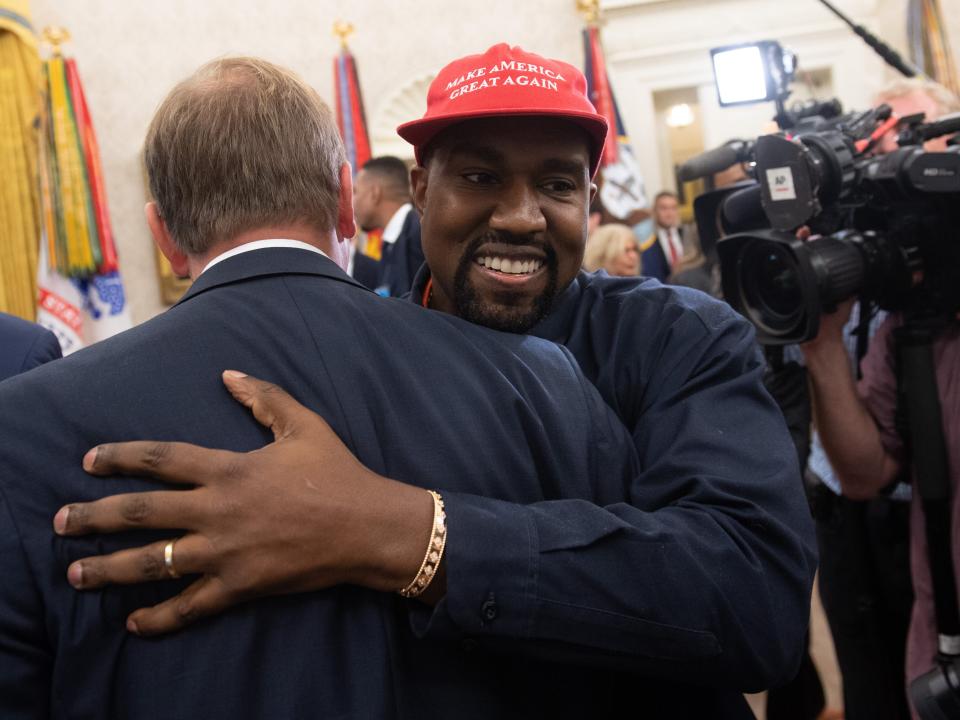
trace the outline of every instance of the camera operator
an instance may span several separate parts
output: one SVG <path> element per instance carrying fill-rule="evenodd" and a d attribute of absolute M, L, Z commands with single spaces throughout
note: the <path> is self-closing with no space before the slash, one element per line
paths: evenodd
<path fill-rule="evenodd" d="M 896 423 L 898 393 L 892 330 L 903 322 L 898 313 L 882 320 L 862 362 L 860 382 L 854 380 L 851 350 L 847 342 L 854 301 L 847 301 L 835 313 L 823 315 L 818 337 L 802 346 L 811 382 L 815 427 L 830 464 L 819 462 L 816 439 L 809 469 L 824 482 L 816 491 L 816 509 L 821 566 L 820 589 L 843 677 L 847 720 L 908 717 L 903 678 L 905 632 L 907 682 L 932 668 L 937 647 L 935 622 L 923 516 L 917 498 L 907 514 L 908 489 L 897 484 L 911 463 Z M 954 322 L 934 341 L 933 350 L 951 482 L 960 482 L 960 323 Z M 878 98 L 902 117 L 923 111 L 929 121 L 958 109 L 958 101 L 940 86 L 928 81 L 908 80 L 888 87 Z M 880 153 L 897 148 L 893 133 L 877 146 Z M 946 138 L 938 138 L 924 147 L 932 151 L 945 150 Z M 954 533 L 960 517 L 960 505 L 954 496 L 952 510 Z M 909 571 L 912 575 L 914 600 L 910 611 Z"/>

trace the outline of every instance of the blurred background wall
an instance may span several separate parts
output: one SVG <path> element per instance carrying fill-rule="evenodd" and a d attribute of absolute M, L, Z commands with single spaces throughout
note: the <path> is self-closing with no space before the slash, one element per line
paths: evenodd
<path fill-rule="evenodd" d="M 138 0 L 32 0 L 33 22 L 38 30 L 53 23 L 68 28 L 74 37 L 68 51 L 78 63 L 99 140 L 108 196 L 121 264 L 134 322 L 141 322 L 163 310 L 153 250 L 142 214 L 146 196 L 140 158 L 141 143 L 154 109 L 170 87 L 208 59 L 229 54 L 258 55 L 296 70 L 333 103 L 332 61 L 340 46 L 331 29 L 336 18 L 352 22 L 357 30 L 348 43 L 357 62 L 374 153 L 412 154 L 392 133 L 396 124 L 423 113 L 426 87 L 434 72 L 450 59 L 505 41 L 583 67 L 582 20 L 572 0 L 487 0 L 483 3 L 441 0 L 383 2 L 379 0 L 279 0 L 269 3 L 240 0 L 171 0 L 161 3 Z M 798 54 L 801 71 L 796 95 L 837 96 L 849 109 L 866 108 L 874 91 L 895 75 L 863 42 L 815 0 L 607 0 L 601 3 L 607 21 L 602 30 L 611 81 L 649 192 L 674 186 L 672 165 L 733 137 L 750 137 L 762 132 L 775 111 L 771 105 L 721 110 L 716 103 L 708 52 L 711 47 L 757 39 L 776 39 Z M 906 0 L 835 0 L 846 13 L 905 54 Z M 960 1 L 941 3 L 953 48 L 960 49 Z M 678 104 L 689 107 L 686 124 L 667 123 Z"/>

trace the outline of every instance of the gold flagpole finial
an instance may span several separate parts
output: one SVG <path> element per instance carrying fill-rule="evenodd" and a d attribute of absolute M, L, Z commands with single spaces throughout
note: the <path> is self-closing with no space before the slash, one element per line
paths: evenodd
<path fill-rule="evenodd" d="M 600 0 L 576 0 L 576 5 L 577 9 L 584 17 L 586 23 L 590 26 L 600 25 L 601 19 Z"/>
<path fill-rule="evenodd" d="M 54 57 L 62 57 L 62 50 L 61 46 L 71 39 L 71 34 L 65 28 L 58 26 L 49 26 L 44 28 L 41 35 L 44 42 L 50 46 Z"/>
<path fill-rule="evenodd" d="M 336 20 L 333 25 L 333 33 L 340 41 L 341 48 L 346 49 L 348 37 L 354 33 L 355 29 L 352 23 L 340 20 Z"/>

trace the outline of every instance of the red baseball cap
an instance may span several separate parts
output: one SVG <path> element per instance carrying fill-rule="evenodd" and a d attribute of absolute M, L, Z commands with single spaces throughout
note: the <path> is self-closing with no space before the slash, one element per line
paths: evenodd
<path fill-rule="evenodd" d="M 422 164 L 422 152 L 434 137 L 449 126 L 471 119 L 496 116 L 548 116 L 567 119 L 583 128 L 591 138 L 591 177 L 596 175 L 608 129 L 606 118 L 597 113 L 587 94 L 586 80 L 581 72 L 573 66 L 561 61 L 550 59 L 502 43 L 492 47 L 483 54 L 466 56 L 450 63 L 439 71 L 429 88 L 426 113 L 421 119 L 402 124 L 397 129 L 398 134 L 414 146 L 417 162 Z"/>

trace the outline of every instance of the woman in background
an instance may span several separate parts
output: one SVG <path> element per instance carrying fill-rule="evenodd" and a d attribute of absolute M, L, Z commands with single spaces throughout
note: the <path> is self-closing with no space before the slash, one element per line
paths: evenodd
<path fill-rule="evenodd" d="M 590 272 L 601 269 L 614 276 L 638 276 L 642 270 L 638 242 L 631 228 L 625 225 L 612 223 L 599 226 L 589 235 L 585 250 L 583 265 L 584 269 Z"/>

